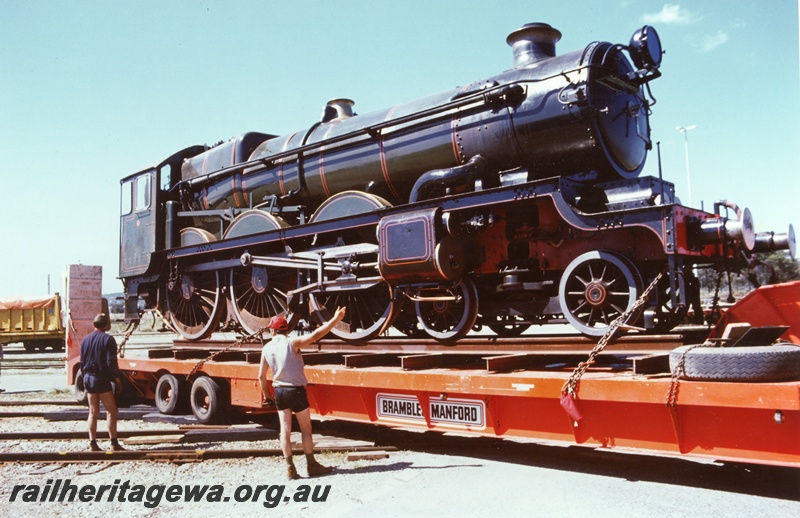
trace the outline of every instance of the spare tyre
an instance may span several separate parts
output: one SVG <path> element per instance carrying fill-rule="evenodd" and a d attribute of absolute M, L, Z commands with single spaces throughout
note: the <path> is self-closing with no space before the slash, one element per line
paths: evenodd
<path fill-rule="evenodd" d="M 681 358 L 685 355 L 683 372 L 679 375 L 682 379 L 693 380 L 742 381 L 783 381 L 800 379 L 800 346 L 792 344 L 778 344 L 767 346 L 729 347 L 713 347 L 681 346 L 670 352 L 670 370 L 674 374 L 678 368 Z"/>

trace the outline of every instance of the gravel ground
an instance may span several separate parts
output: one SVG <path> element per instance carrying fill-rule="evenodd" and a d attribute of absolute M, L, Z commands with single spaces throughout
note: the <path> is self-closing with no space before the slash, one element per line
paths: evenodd
<path fill-rule="evenodd" d="M 341 516 L 368 515 L 466 517 L 500 513 L 504 516 L 617 517 L 695 516 L 704 517 L 800 516 L 800 470 L 743 465 L 699 463 L 676 459 L 603 452 L 579 447 L 555 447 L 515 441 L 414 432 L 331 421 L 315 421 L 315 441 L 322 444 L 332 436 L 365 441 L 399 448 L 380 460 L 347 461 L 345 454 L 323 452 L 316 457 L 322 462 L 337 467 L 332 475 L 288 482 L 281 459 L 270 457 L 212 461 L 184 464 L 137 462 L 110 465 L 94 473 L 82 473 L 99 465 L 90 463 L 68 464 L 51 472 L 36 474 L 44 465 L 16 463 L 1 466 L 0 516 L 35 516 L 39 518 L 69 516 L 190 516 L 215 512 L 243 516 Z M 50 502 L 28 502 L 38 485 L 40 493 L 60 480 L 82 488 L 110 486 L 98 501 Z M 40 418 L 0 418 L 0 431 L 85 431 L 85 421 L 46 421 Z M 0 441 L 1 452 L 44 451 L 81 451 L 87 449 L 87 440 L 62 441 Z M 209 485 L 208 492 L 200 501 L 168 501 L 167 488 Z M 278 448 L 277 439 L 258 441 L 185 445 L 192 448 Z M 71 395 L 59 390 L 45 392 L 1 394 L 0 401 L 14 399 L 71 399 Z M 174 428 L 178 425 L 137 421 L 120 421 L 119 430 Z M 129 449 L 162 449 L 176 446 L 136 446 Z M 298 471 L 305 477 L 305 461 L 297 458 Z M 25 486 L 11 503 L 14 486 Z M 23 411 L 23 407 L 3 407 L 0 411 Z M 25 410 L 51 410 L 55 407 L 24 407 Z M 99 430 L 105 430 L 105 421 L 99 422 Z M 118 501 L 125 487 L 125 501 Z"/>

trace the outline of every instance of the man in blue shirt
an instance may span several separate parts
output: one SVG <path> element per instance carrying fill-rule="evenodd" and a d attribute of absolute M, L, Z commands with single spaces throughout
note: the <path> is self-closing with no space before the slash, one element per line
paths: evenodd
<path fill-rule="evenodd" d="M 104 313 L 100 313 L 95 317 L 93 323 L 96 330 L 82 340 L 80 351 L 80 360 L 84 386 L 86 391 L 89 405 L 89 414 L 87 422 L 89 430 L 90 446 L 91 451 L 102 451 L 96 442 L 97 421 L 99 414 L 101 401 L 106 410 L 108 429 L 113 451 L 121 451 L 125 449 L 118 442 L 116 429 L 118 413 L 112 381 L 119 383 L 119 375 L 117 357 L 117 345 L 115 339 L 106 333 L 111 328 L 109 316 Z"/>

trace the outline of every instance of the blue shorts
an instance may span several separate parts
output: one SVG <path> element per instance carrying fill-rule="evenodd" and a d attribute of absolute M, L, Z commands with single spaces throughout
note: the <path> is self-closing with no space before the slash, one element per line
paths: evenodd
<path fill-rule="evenodd" d="M 101 394 L 107 392 L 113 392 L 113 388 L 110 381 L 90 374 L 84 374 L 83 377 L 84 388 L 87 393 Z"/>
<path fill-rule="evenodd" d="M 310 405 L 307 398 L 307 393 L 305 387 L 284 386 L 274 387 L 275 404 L 279 410 L 289 409 L 296 413 L 308 409 Z"/>

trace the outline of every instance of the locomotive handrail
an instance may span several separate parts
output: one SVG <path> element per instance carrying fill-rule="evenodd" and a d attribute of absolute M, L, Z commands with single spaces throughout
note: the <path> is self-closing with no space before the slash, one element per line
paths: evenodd
<path fill-rule="evenodd" d="M 221 169 L 207 174 L 178 182 L 169 190 L 171 191 L 183 185 L 195 186 L 254 167 L 266 167 L 289 157 L 300 156 L 307 152 L 323 147 L 327 147 L 357 137 L 367 135 L 375 139 L 387 128 L 404 124 L 420 119 L 425 119 L 425 122 L 432 122 L 431 117 L 474 104 L 483 100 L 483 104 L 488 104 L 486 97 L 487 90 L 464 98 L 388 121 L 375 124 L 317 142 L 300 146 L 296 148 L 238 164 Z M 495 90 L 509 86 L 507 84 L 491 90 Z"/>

